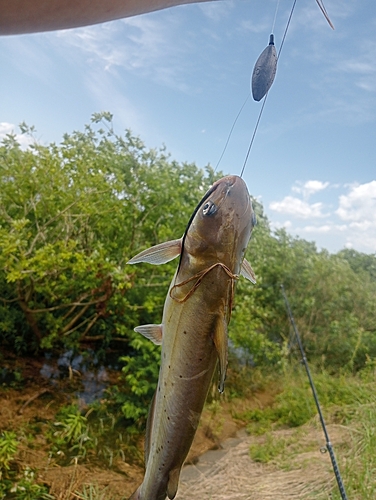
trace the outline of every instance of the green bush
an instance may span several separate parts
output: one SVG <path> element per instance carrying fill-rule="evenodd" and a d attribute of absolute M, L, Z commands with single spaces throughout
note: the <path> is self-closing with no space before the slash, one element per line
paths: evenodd
<path fill-rule="evenodd" d="M 30 468 L 26 467 L 20 476 L 12 465 L 17 452 L 19 444 L 16 433 L 9 431 L 3 431 L 0 436 L 0 500 L 12 499 L 17 500 L 53 500 L 53 498 L 48 492 L 48 488 L 37 483 L 35 471 Z"/>
<path fill-rule="evenodd" d="M 36 475 L 35 471 L 27 467 L 24 471 L 23 476 L 14 483 L 4 498 L 16 500 L 54 500 L 54 497 L 48 493 L 48 489 L 47 487 L 36 482 Z"/>
<path fill-rule="evenodd" d="M 148 266 L 126 267 L 127 260 L 141 249 L 166 239 L 180 237 L 192 211 L 210 181 L 201 169 L 189 164 L 180 165 L 170 160 L 164 151 L 147 150 L 141 141 L 127 132 L 124 137 L 118 136 L 111 129 L 111 115 L 98 113 L 84 131 L 66 134 L 61 144 L 45 146 L 33 144 L 23 151 L 12 135 L 7 137 L 0 148 L 0 305 L 2 312 L 0 326 L 10 347 L 25 352 L 31 347 L 35 349 L 80 348 L 80 343 L 92 340 L 106 345 L 117 337 L 124 338 L 145 317 L 159 314 L 169 277 L 172 273 L 173 265 L 150 271 Z M 107 130 L 95 129 L 100 120 L 107 126 Z"/>
<path fill-rule="evenodd" d="M 82 414 L 77 405 L 70 405 L 60 409 L 53 422 L 48 436 L 52 446 L 52 453 L 63 463 L 73 460 L 77 461 L 86 458 L 88 452 L 94 445 L 87 422 L 87 417 Z"/>
<path fill-rule="evenodd" d="M 14 458 L 18 448 L 18 441 L 15 432 L 5 431 L 0 434 L 0 480 L 3 474 L 8 474 L 10 469 L 10 465 Z"/>
<path fill-rule="evenodd" d="M 136 446 L 140 429 L 130 425 L 132 421 L 124 419 L 121 409 L 122 400 L 116 400 L 116 388 L 111 388 L 112 395 L 111 400 L 104 400 L 90 404 L 84 412 L 75 404 L 62 407 L 56 415 L 54 421 L 50 423 L 47 437 L 50 444 L 50 453 L 59 464 L 66 465 L 73 462 L 98 463 L 111 467 L 115 459 L 120 457 L 129 461 L 140 459 L 140 453 Z"/>
<path fill-rule="evenodd" d="M 150 323 L 160 323 L 164 301 L 177 261 L 161 266 L 140 265 L 127 267 L 126 262 L 139 251 L 157 243 L 181 236 L 196 205 L 214 179 L 213 170 L 208 167 L 205 171 L 192 164 L 180 164 L 170 159 L 164 148 L 150 150 L 128 131 L 122 137 L 113 132 L 110 113 L 94 114 L 91 123 L 83 131 L 65 135 L 61 143 L 44 146 L 34 143 L 23 151 L 14 136 L 8 135 L 0 145 L 0 331 L 5 347 L 18 353 L 42 350 L 59 351 L 66 349 L 81 351 L 87 342 L 96 343 L 96 352 L 102 352 L 116 340 L 122 340 L 123 385 L 112 393 L 130 425 L 143 423 L 158 378 L 159 349 L 132 331 L 135 326 Z M 289 356 L 296 348 L 279 285 L 284 284 L 310 363 L 333 374 L 344 370 L 359 371 L 367 365 L 367 360 L 376 358 L 376 256 L 345 250 L 336 255 L 317 250 L 314 244 L 288 235 L 284 230 L 272 231 L 260 203 L 253 199 L 258 220 L 247 253 L 258 280 L 256 286 L 239 279 L 229 334 L 232 345 L 245 364 L 282 373 Z M 309 415 L 296 401 L 296 413 L 279 415 L 289 424 L 296 419 L 296 426 Z M 28 129 L 23 123 L 22 132 L 28 133 Z"/>

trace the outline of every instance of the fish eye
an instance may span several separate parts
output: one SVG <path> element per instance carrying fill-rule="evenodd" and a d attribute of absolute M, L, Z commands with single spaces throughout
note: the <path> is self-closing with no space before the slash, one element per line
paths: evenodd
<path fill-rule="evenodd" d="M 212 215 L 217 211 L 217 207 L 216 206 L 213 202 L 209 201 L 204 204 L 202 212 L 204 216 L 208 215 L 208 216 Z"/>

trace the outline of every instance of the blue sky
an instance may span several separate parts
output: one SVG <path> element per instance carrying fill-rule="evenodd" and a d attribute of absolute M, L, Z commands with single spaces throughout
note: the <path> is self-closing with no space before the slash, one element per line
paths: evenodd
<path fill-rule="evenodd" d="M 109 111 L 114 115 L 114 127 L 119 134 L 128 127 L 151 148 L 165 144 L 173 159 L 195 163 L 201 167 L 217 164 L 236 116 L 250 92 L 250 80 L 255 62 L 268 43 L 278 0 L 227 0 L 178 7 L 109 23 L 72 30 L 0 38 L 0 137 L 13 130 L 23 121 L 36 127 L 38 140 L 43 143 L 59 142 L 66 131 L 82 130 L 94 112 Z M 278 65 L 276 78 L 270 92 L 244 175 L 250 193 L 261 201 L 274 228 L 285 227 L 289 232 L 334 252 L 346 247 L 371 254 L 376 251 L 376 5 L 374 0 L 325 0 L 325 6 L 336 29 L 332 31 L 314 0 L 298 0 Z M 226 173 L 240 174 L 261 105 L 249 97 L 236 124 L 219 168 Z M 293 1 L 280 0 L 274 31 L 276 47 L 278 51 Z"/>

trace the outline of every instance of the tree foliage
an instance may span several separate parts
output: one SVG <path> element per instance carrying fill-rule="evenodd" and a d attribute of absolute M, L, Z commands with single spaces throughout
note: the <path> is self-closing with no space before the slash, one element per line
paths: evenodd
<path fill-rule="evenodd" d="M 15 351 L 73 349 L 82 350 L 87 342 L 96 342 L 97 348 L 107 346 L 116 339 L 124 341 L 123 358 L 127 397 L 123 404 L 124 416 L 134 420 L 145 415 L 158 375 L 159 349 L 132 330 L 137 324 L 160 323 L 166 292 L 177 262 L 159 266 L 128 266 L 127 260 L 139 251 L 157 243 L 182 236 L 192 211 L 215 177 L 209 167 L 204 171 L 193 164 L 180 164 L 170 159 L 164 148 L 157 150 L 149 149 L 128 131 L 122 137 L 114 133 L 109 113 L 93 114 L 92 123 L 83 131 L 65 135 L 61 143 L 43 146 L 35 142 L 24 151 L 11 134 L 0 145 L 0 330 L 4 344 Z M 277 366 L 295 346 L 280 289 L 281 282 L 286 289 L 309 359 L 334 371 L 347 367 L 357 371 L 376 355 L 376 256 L 345 249 L 336 255 L 317 250 L 314 244 L 291 236 L 284 230 L 272 231 L 261 204 L 253 200 L 259 223 L 253 232 L 247 255 L 257 275 L 257 286 L 239 279 L 230 330 L 231 342 L 251 364 Z M 27 134 L 33 131 L 23 124 L 22 131 Z"/>
<path fill-rule="evenodd" d="M 107 130 L 95 130 L 95 123 L 80 132 L 65 136 L 61 144 L 44 146 L 34 143 L 26 151 L 21 149 L 13 136 L 7 136 L 0 150 L 0 290 L 2 314 L 0 327 L 7 341 L 18 349 L 69 347 L 78 348 L 83 341 L 100 340 L 108 343 L 115 337 L 131 338 L 129 331 L 140 321 L 151 320 L 163 302 L 163 287 L 167 284 L 171 265 L 161 269 L 126 266 L 127 260 L 141 248 L 182 234 L 192 206 L 210 184 L 203 171 L 190 164 L 179 165 L 168 157 L 164 151 L 147 150 L 142 142 L 127 132 L 124 138 L 114 135 L 107 114 L 93 116 L 93 123 L 106 119 Z"/>
<path fill-rule="evenodd" d="M 376 262 L 376 256 L 344 250 L 335 255 L 330 254 L 326 251 L 318 251 L 313 243 L 288 235 L 285 230 L 271 231 L 267 220 L 262 216 L 248 251 L 248 258 L 255 268 L 258 281 L 257 286 L 252 286 L 247 283 L 239 283 L 234 318 L 233 338 L 236 345 L 244 346 L 244 342 L 254 346 L 250 352 L 253 361 L 266 363 L 275 362 L 275 348 L 279 345 L 281 356 L 297 347 L 289 322 L 280 289 L 282 282 L 286 289 L 296 322 L 302 338 L 308 358 L 320 365 L 335 371 L 345 367 L 356 370 L 366 365 L 367 359 L 376 357 L 376 281 L 374 273 Z M 237 315 L 239 311 L 242 322 L 248 321 L 248 336 L 245 332 L 246 323 L 242 323 L 239 330 Z M 259 205 L 258 212 L 263 209 Z"/>

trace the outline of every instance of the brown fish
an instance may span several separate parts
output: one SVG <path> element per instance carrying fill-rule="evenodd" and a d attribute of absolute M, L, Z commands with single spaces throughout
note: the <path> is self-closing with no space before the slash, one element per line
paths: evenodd
<path fill-rule="evenodd" d="M 236 281 L 241 274 L 251 281 L 256 282 L 250 264 L 243 258 L 255 223 L 255 217 L 247 187 L 239 176 L 227 176 L 215 182 L 205 195 L 192 215 L 183 238 L 155 246 L 142 252 L 130 260 L 130 264 L 142 262 L 162 264 L 180 255 L 180 261 L 165 301 L 162 324 L 140 326 L 134 329 L 157 344 L 162 344 L 161 363 L 158 384 L 151 406 L 147 424 L 145 446 L 145 475 L 142 483 L 130 500 L 156 500 L 173 499 L 177 493 L 180 471 L 192 443 L 218 359 L 220 373 L 219 390 L 223 392 L 227 363 L 228 336 L 227 327 L 230 318 Z"/>

